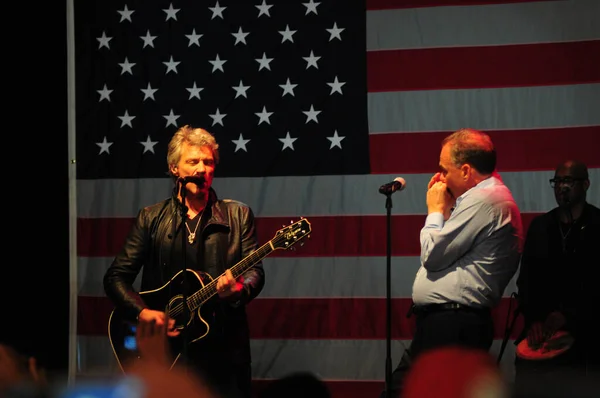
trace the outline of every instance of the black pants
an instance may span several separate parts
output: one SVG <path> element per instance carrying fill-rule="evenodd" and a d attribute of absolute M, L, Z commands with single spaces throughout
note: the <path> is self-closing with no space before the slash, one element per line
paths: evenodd
<path fill-rule="evenodd" d="M 437 311 L 416 315 L 416 329 L 409 349 L 404 352 L 399 363 L 393 372 L 389 394 L 390 397 L 396 398 L 401 396 L 403 382 L 412 362 L 422 353 L 431 349 L 447 346 L 460 346 L 490 351 L 494 336 L 493 320 L 489 311 L 472 311 L 468 309 L 451 309 Z M 380 398 L 388 398 L 386 389 L 380 394 Z"/>
<path fill-rule="evenodd" d="M 211 347 L 207 344 L 198 343 L 197 345 L 191 345 L 188 357 L 187 366 L 193 371 L 210 387 L 215 391 L 220 398 L 251 398 L 251 363 L 232 359 L 232 356 L 227 352 L 226 347 L 215 345 Z"/>

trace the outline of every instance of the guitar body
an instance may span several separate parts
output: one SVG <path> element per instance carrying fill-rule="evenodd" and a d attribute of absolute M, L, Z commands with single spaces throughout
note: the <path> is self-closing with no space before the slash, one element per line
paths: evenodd
<path fill-rule="evenodd" d="M 210 327 L 205 318 L 210 318 L 207 313 L 210 305 L 201 305 L 188 315 L 184 310 L 184 291 L 189 292 L 188 296 L 195 292 L 199 291 L 212 281 L 211 275 L 191 270 L 181 271 L 177 273 L 167 284 L 155 290 L 139 292 L 143 300 L 150 309 L 164 312 L 169 314 L 171 318 L 175 320 L 176 328 L 180 330 L 187 328 L 186 333 L 180 333 L 179 336 L 169 338 L 170 350 L 175 359 L 172 365 L 176 363 L 183 349 L 185 344 L 190 344 L 201 339 L 207 335 Z M 124 366 L 133 362 L 140 358 L 135 342 L 136 324 L 126 317 L 116 307 L 111 313 L 108 324 L 108 334 L 114 354 L 122 371 Z M 183 289 L 187 278 L 188 289 Z M 187 342 L 183 341 L 185 336 Z"/>

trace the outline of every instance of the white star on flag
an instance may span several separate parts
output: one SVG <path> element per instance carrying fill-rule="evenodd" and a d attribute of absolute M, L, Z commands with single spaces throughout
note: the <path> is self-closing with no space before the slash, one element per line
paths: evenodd
<path fill-rule="evenodd" d="M 283 31 L 279 31 L 279 33 L 283 36 L 282 39 L 281 43 L 286 42 L 284 41 L 288 40 L 292 43 L 294 43 L 293 38 L 293 34 L 297 32 L 296 30 L 291 30 L 289 29 L 289 25 L 286 25 L 286 29 Z"/>
<path fill-rule="evenodd" d="M 154 38 L 155 40 L 157 36 L 151 36 L 150 32 L 148 29 L 147 32 L 145 36 L 140 36 L 144 43 L 143 46 L 144 49 L 147 46 L 154 48 Z"/>
<path fill-rule="evenodd" d="M 309 111 L 303 111 L 303 112 L 307 117 L 305 124 L 312 120 L 318 124 L 317 115 L 321 113 L 321 111 L 315 111 L 313 106 L 312 104 Z"/>
<path fill-rule="evenodd" d="M 335 38 L 339 39 L 340 41 L 342 40 L 340 35 L 343 30 L 346 30 L 343 28 L 338 28 L 336 23 L 334 21 L 334 24 L 332 28 L 330 29 L 326 29 L 330 34 L 329 42 L 330 41 L 331 41 Z"/>
<path fill-rule="evenodd" d="M 341 142 L 345 137 L 346 136 L 339 136 L 337 130 L 335 130 L 334 133 L 334 135 L 330 137 L 325 137 L 331 142 L 329 150 L 330 148 L 330 150 L 336 146 L 342 149 Z"/>
<path fill-rule="evenodd" d="M 331 88 L 330 96 L 336 92 L 343 94 L 341 88 L 341 87 L 347 83 L 343 82 L 339 82 L 337 76 L 335 76 L 334 81 L 330 83 L 327 83 Z"/>
<path fill-rule="evenodd" d="M 150 152 L 155 154 L 154 147 L 158 142 L 159 141 L 151 141 L 151 139 L 149 135 L 148 134 L 146 141 L 140 142 L 144 147 L 143 153 Z"/>
<path fill-rule="evenodd" d="M 108 49 L 110 49 L 110 47 L 109 43 L 112 38 L 113 37 L 107 37 L 105 32 L 103 30 L 102 35 L 102 36 L 98 38 L 95 38 L 99 41 L 99 45 L 98 49 L 105 47 Z"/>
<path fill-rule="evenodd" d="M 190 88 L 186 88 L 186 89 L 190 94 L 188 99 L 196 98 L 201 99 L 200 94 L 200 92 L 204 89 L 200 87 L 197 87 L 196 82 L 194 82 L 192 87 Z"/>
<path fill-rule="evenodd" d="M 179 10 L 180 12 L 180 9 L 174 9 L 172 4 L 171 2 L 168 9 L 163 9 L 163 10 L 167 15 L 165 21 L 167 21 L 170 19 L 177 21 L 177 17 L 176 15 Z"/>
<path fill-rule="evenodd" d="M 271 124 L 269 119 L 273 112 L 267 112 L 266 108 L 264 105 L 263 108 L 261 112 L 257 113 L 255 113 L 259 118 L 259 120 L 258 125 L 259 125 L 264 122 L 268 124 Z"/>
<path fill-rule="evenodd" d="M 142 89 L 140 90 L 144 93 L 144 97 L 143 101 L 150 98 L 150 99 L 155 100 L 154 95 L 155 92 L 159 90 L 157 89 L 153 89 L 150 84 L 149 82 L 146 89 Z"/>
<path fill-rule="evenodd" d="M 175 127 L 178 127 L 177 123 L 177 119 L 181 116 L 179 115 L 175 115 L 173 111 L 173 109 L 171 109 L 169 115 L 163 115 L 163 116 L 167 121 L 167 123 L 165 127 L 167 127 L 171 125 Z"/>
<path fill-rule="evenodd" d="M 314 0 L 310 0 L 310 2 L 308 3 L 303 3 L 303 4 L 306 8 L 305 16 L 306 15 L 307 15 L 311 12 L 315 14 L 316 15 L 318 15 L 317 8 L 317 7 L 320 3 L 321 2 L 316 2 L 315 4 Z"/>
<path fill-rule="evenodd" d="M 261 15 L 265 15 L 269 17 L 270 17 L 270 14 L 269 9 L 274 6 L 270 5 L 267 5 L 265 0 L 263 0 L 261 5 L 257 5 L 255 6 L 259 11 L 259 13 L 257 17 L 260 17 Z"/>
<path fill-rule="evenodd" d="M 196 32 L 194 28 L 191 35 L 186 35 L 186 36 L 189 40 L 188 47 L 190 47 L 193 45 L 197 45 L 199 48 L 200 46 L 199 39 L 204 35 L 202 34 L 196 34 Z"/>
<path fill-rule="evenodd" d="M 270 62 L 274 59 L 272 58 L 268 58 L 266 57 L 266 53 L 263 52 L 263 54 L 262 58 L 256 60 L 259 64 L 259 71 L 265 68 L 269 70 L 271 70 L 270 67 Z"/>
<path fill-rule="evenodd" d="M 317 61 L 321 58 L 320 56 L 318 57 L 314 56 L 314 54 L 312 50 L 311 49 L 310 56 L 308 57 L 303 57 L 303 58 L 307 63 L 306 69 L 307 69 L 312 66 L 317 69 L 318 69 Z"/>
<path fill-rule="evenodd" d="M 125 57 L 125 59 L 123 63 L 119 63 L 119 67 L 120 65 L 122 69 L 121 74 L 122 75 L 127 72 L 128 73 L 132 75 L 133 74 L 132 69 L 132 67 L 136 65 L 135 63 L 131 63 L 129 62 L 127 57 Z"/>
<path fill-rule="evenodd" d="M 290 131 L 288 131 L 285 138 L 279 138 L 279 139 L 283 144 L 282 151 L 286 149 L 287 148 L 291 149 L 292 151 L 294 150 L 293 143 L 298 139 L 296 138 L 291 138 L 289 132 Z"/>
<path fill-rule="evenodd" d="M 136 116 L 131 116 L 129 115 L 127 110 L 125 110 L 125 112 L 123 116 L 118 116 L 119 119 L 121 119 L 121 128 L 127 125 L 128 126 L 131 128 L 133 128 L 132 121 L 135 117 Z"/>
<path fill-rule="evenodd" d="M 100 147 L 100 150 L 99 155 L 105 152 L 108 154 L 110 154 L 110 150 L 109 149 L 113 142 L 107 142 L 107 137 L 105 136 L 104 135 L 103 142 L 99 143 L 95 143 Z"/>
<path fill-rule="evenodd" d="M 247 33 L 243 32 L 241 27 L 240 27 L 237 33 L 232 33 L 236 40 L 234 44 L 235 45 L 237 45 L 239 43 L 247 44 L 245 39 L 248 34 L 250 33 Z"/>
<path fill-rule="evenodd" d="M 167 74 L 171 71 L 172 71 L 177 74 L 177 66 L 178 66 L 180 62 L 177 62 L 173 60 L 173 56 L 171 56 L 169 61 L 167 62 L 163 62 L 167 67 L 165 74 Z"/>
<path fill-rule="evenodd" d="M 108 89 L 106 84 L 104 84 L 104 86 L 102 90 L 97 90 L 97 91 L 100 95 L 100 97 L 99 102 L 100 102 L 104 99 L 105 99 L 109 102 L 111 101 L 110 98 L 110 94 L 114 91 Z"/>
<path fill-rule="evenodd" d="M 120 23 L 121 22 L 125 21 L 123 20 L 128 20 L 131 22 L 132 22 L 131 15 L 133 14 L 134 10 L 128 10 L 128 8 L 126 4 L 121 12 L 121 10 L 116 11 L 121 15 Z"/>
<path fill-rule="evenodd" d="M 291 96 L 295 96 L 293 89 L 298 85 L 296 84 L 291 84 L 290 80 L 288 77 L 287 80 L 285 84 L 283 85 L 279 85 L 283 90 L 283 92 L 282 97 L 286 95 L 286 94 L 290 94 Z"/>
<path fill-rule="evenodd" d="M 236 95 L 235 98 L 237 98 L 240 96 L 247 98 L 247 96 L 246 92 L 249 88 L 251 86 L 244 86 L 242 80 L 240 80 L 240 82 L 238 86 L 237 87 L 235 86 L 231 87 L 236 91 Z"/>
<path fill-rule="evenodd" d="M 212 71 L 213 73 L 217 70 L 224 72 L 223 65 L 228 61 L 224 60 L 221 60 L 218 53 L 217 55 L 216 53 L 216 58 L 213 60 L 209 60 L 209 61 L 213 66 Z"/>
<path fill-rule="evenodd" d="M 228 7 L 222 7 L 220 6 L 218 1 L 217 0 L 215 7 L 208 7 L 212 12 L 213 13 L 211 19 L 213 19 L 218 16 L 219 17 L 222 19 L 224 19 L 223 15 L 223 11 Z"/>
<path fill-rule="evenodd" d="M 219 108 L 217 108 L 216 111 L 217 112 L 213 114 L 209 114 L 209 115 L 213 120 L 212 126 L 216 125 L 214 124 L 219 124 L 222 126 L 224 126 L 222 119 L 227 115 L 225 114 L 221 114 Z"/>
<path fill-rule="evenodd" d="M 232 140 L 232 141 L 236 146 L 234 152 L 237 152 L 238 150 L 242 150 L 247 152 L 246 144 L 251 140 L 249 139 L 244 139 L 242 134 L 240 132 L 239 138 L 236 140 Z"/>

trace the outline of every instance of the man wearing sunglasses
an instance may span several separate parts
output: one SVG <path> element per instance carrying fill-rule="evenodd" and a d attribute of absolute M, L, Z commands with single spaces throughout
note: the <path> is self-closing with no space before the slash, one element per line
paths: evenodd
<path fill-rule="evenodd" d="M 600 262 L 598 256 L 600 245 L 600 209 L 586 201 L 586 196 L 590 183 L 587 166 L 582 162 L 570 160 L 561 164 L 556 168 L 554 177 L 549 181 L 558 206 L 533 220 L 527 232 L 517 285 L 518 289 L 519 307 L 524 318 L 524 329 L 516 344 L 527 338 L 527 346 L 540 355 L 540 360 L 527 359 L 517 356 L 515 362 L 516 376 L 515 381 L 517 389 L 526 389 L 538 386 L 554 385 L 582 377 L 598 377 L 598 366 L 600 362 L 600 344 L 597 324 L 600 311 Z"/>

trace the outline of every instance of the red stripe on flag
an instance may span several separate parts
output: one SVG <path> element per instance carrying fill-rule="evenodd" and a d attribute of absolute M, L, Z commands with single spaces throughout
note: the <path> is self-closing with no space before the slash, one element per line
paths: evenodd
<path fill-rule="evenodd" d="M 309 298 L 303 299 L 267 298 L 254 300 L 247 307 L 251 338 L 258 339 L 372 339 L 386 339 L 386 298 Z M 78 301 L 78 324 L 77 335 L 107 335 L 108 321 L 113 305 L 107 297 L 79 296 Z M 391 303 L 392 307 L 392 339 L 412 340 L 414 328 L 414 317 L 409 318 L 405 317 L 411 305 L 411 298 L 394 298 Z M 512 312 L 516 305 L 515 300 L 507 297 L 502 299 L 499 306 L 492 311 L 495 324 L 495 339 L 503 339 L 507 324 L 512 318 Z M 513 329 L 512 338 L 516 338 L 522 327 L 521 317 Z"/>
<path fill-rule="evenodd" d="M 77 218 L 77 252 L 79 257 L 114 257 L 120 250 L 130 229 L 134 222 L 134 218 L 110 218 Z"/>
<path fill-rule="evenodd" d="M 277 250 L 270 256 L 294 256 L 313 257 L 348 256 L 385 256 L 387 252 L 386 241 L 386 216 L 317 216 L 308 218 L 311 223 L 312 231 L 311 237 L 303 247 L 298 246 L 296 251 L 287 251 Z M 78 218 L 78 255 L 84 257 L 112 257 L 118 252 L 133 222 L 133 218 Z M 420 254 L 419 234 L 425 219 L 426 215 L 392 215 L 392 235 L 397 242 L 403 242 L 392 247 L 392 256 L 414 256 Z M 289 217 L 258 217 L 256 221 L 259 242 L 262 244 L 273 238 L 276 231 L 289 221 Z M 522 213 L 524 227 L 528 226 L 531 219 L 540 213 Z"/>
<path fill-rule="evenodd" d="M 296 245 L 296 251 L 276 250 L 271 256 L 331 257 L 338 256 L 387 256 L 386 215 L 380 216 L 322 216 L 308 217 L 312 230 L 311 238 L 302 246 Z M 112 257 L 117 254 L 134 220 L 130 218 L 81 218 L 77 220 L 78 246 L 78 257 Z M 426 215 L 392 215 L 392 235 L 395 243 L 392 248 L 392 256 L 420 256 L 419 235 L 425 219 Z M 277 230 L 290 221 L 290 217 L 257 217 L 256 222 L 259 243 L 263 244 L 274 237 Z M 522 213 L 525 231 L 531 219 L 540 213 Z"/>
<path fill-rule="evenodd" d="M 600 40 L 575 42 L 543 43 L 516 45 L 395 50 L 385 51 L 372 51 L 367 53 L 368 92 L 450 89 L 485 88 L 537 86 L 590 83 L 600 81 Z"/>
<path fill-rule="evenodd" d="M 386 339 L 386 298 L 325 298 L 287 299 L 277 298 L 275 299 L 258 299 L 249 304 L 247 308 L 250 324 L 251 337 L 257 339 Z M 394 298 L 391 303 L 392 307 L 392 323 L 391 327 L 392 339 L 412 340 L 414 329 L 414 317 L 407 318 L 406 315 L 412 302 L 410 298 Z M 516 302 L 508 297 L 502 299 L 499 305 L 492 311 L 495 324 L 495 339 L 503 339 L 510 308 L 515 309 Z M 514 327 L 512 337 L 515 338 L 522 329 L 521 319 Z"/>
<path fill-rule="evenodd" d="M 497 164 L 500 172 L 521 171 L 554 170 L 558 164 L 569 158 L 579 159 L 587 164 L 589 168 L 600 167 L 600 157 L 597 152 L 600 147 L 600 126 L 584 126 L 582 127 L 570 127 L 518 130 L 485 130 L 491 137 L 496 147 L 498 159 Z M 434 173 L 438 171 L 440 143 L 450 132 L 421 132 L 417 133 L 370 134 L 370 157 L 372 174 L 417 173 Z M 398 157 L 398 152 L 388 150 L 396 147 L 403 155 Z M 403 150 L 408 148 L 419 148 L 419 150 Z"/>
<path fill-rule="evenodd" d="M 559 1 L 557 0 L 367 0 L 366 5 L 368 10 L 400 9 L 405 8 L 435 7 L 442 6 L 456 6 L 479 5 L 504 4 L 517 3 L 537 2 L 544 1 Z"/>
<path fill-rule="evenodd" d="M 344 381 L 323 380 L 331 395 L 330 398 L 355 398 L 378 397 L 384 388 L 384 381 L 365 381 L 343 380 Z M 264 389 L 274 380 L 254 379 L 252 382 L 252 398 L 259 398 Z M 280 397 L 284 398 L 288 397 Z"/>

